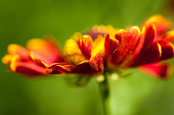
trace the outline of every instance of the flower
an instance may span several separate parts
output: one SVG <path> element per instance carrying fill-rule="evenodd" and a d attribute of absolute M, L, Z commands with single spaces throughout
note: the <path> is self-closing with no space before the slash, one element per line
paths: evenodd
<path fill-rule="evenodd" d="M 27 50 L 21 46 L 14 44 L 9 45 L 8 50 L 8 54 L 2 58 L 2 62 L 10 65 L 10 71 L 31 75 L 54 74 L 74 74 L 93 75 L 100 74 L 104 72 L 116 70 L 121 68 L 122 69 L 137 67 L 141 68 L 140 69 L 152 74 L 157 77 L 166 78 L 170 72 L 170 64 L 166 62 L 160 62 L 164 60 L 174 57 L 174 47 L 172 43 L 170 43 L 174 41 L 174 30 L 169 31 L 165 33 L 170 27 L 170 23 L 163 17 L 159 15 L 155 15 L 146 20 L 142 25 L 142 27 L 140 28 L 136 26 L 131 27 L 125 30 L 121 29 L 120 30 L 116 29 L 111 26 L 95 26 L 82 34 L 80 33 L 75 33 L 71 38 L 66 41 L 65 47 L 63 53 L 60 49 L 55 43 L 53 39 L 51 40 L 34 39 L 30 40 L 27 44 Z"/>
<path fill-rule="evenodd" d="M 14 72 L 20 73 L 32 76 L 39 75 L 47 74 L 46 69 L 47 67 L 53 63 L 55 63 L 63 62 L 63 58 L 62 58 L 60 49 L 55 44 L 54 40 L 50 38 L 50 39 L 45 40 L 39 39 L 35 38 L 37 39 L 31 39 L 27 44 L 27 49 L 19 45 L 15 44 L 10 44 L 8 47 L 8 54 L 7 54 L 2 58 L 2 62 L 9 65 L 11 71 Z M 64 63 L 60 63 L 62 64 Z"/>
<path fill-rule="evenodd" d="M 120 30 L 116 32 L 115 37 L 112 37 L 109 33 L 106 37 L 105 42 L 105 48 L 107 64 L 108 67 L 111 68 L 115 67 L 120 68 L 128 68 L 140 66 L 144 66 L 149 67 L 149 70 L 154 71 L 157 73 L 155 74 L 164 78 L 168 76 L 167 75 L 162 73 L 168 73 L 168 69 L 166 69 L 166 64 L 158 66 L 149 65 L 147 64 L 152 64 L 156 62 L 174 57 L 174 47 L 171 42 L 174 41 L 174 37 L 173 30 L 163 35 L 162 34 L 170 27 L 170 23 L 163 17 L 159 15 L 155 15 L 146 20 L 143 24 L 142 29 L 139 29 L 139 27 L 132 27 L 127 30 L 128 31 L 122 30 Z M 162 71 L 156 71 L 157 69 L 157 68 Z M 160 72 L 164 71 L 166 72 Z"/>
<path fill-rule="evenodd" d="M 83 34 L 79 33 L 75 33 L 71 38 L 67 40 L 65 45 L 64 52 L 64 58 L 66 63 L 67 61 L 69 68 L 69 73 L 78 74 L 91 75 L 95 74 L 99 74 L 103 73 L 104 69 L 103 56 L 105 55 L 104 48 L 104 41 L 106 33 L 110 32 L 112 33 L 116 33 L 114 32 L 118 31 L 111 26 L 104 26 L 100 25 L 102 26 L 94 26 L 94 27 Z M 59 68 L 60 70 L 60 66 L 56 64 L 54 64 L 47 69 L 47 70 L 49 73 L 56 74 L 60 73 Z"/>

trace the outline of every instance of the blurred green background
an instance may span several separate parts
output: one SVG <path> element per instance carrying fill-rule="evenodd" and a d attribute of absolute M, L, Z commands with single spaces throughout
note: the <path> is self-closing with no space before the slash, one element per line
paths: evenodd
<path fill-rule="evenodd" d="M 32 38 L 42 38 L 46 35 L 53 35 L 59 42 L 62 47 L 65 42 L 73 33 L 78 31 L 81 32 L 88 28 L 90 28 L 96 24 L 102 24 L 106 25 L 110 24 L 117 28 L 124 28 L 127 26 L 136 25 L 140 25 L 143 20 L 152 15 L 158 13 L 165 16 L 174 22 L 174 19 L 172 5 L 174 5 L 171 1 L 155 0 L 90 0 L 86 1 L 78 0 L 67 1 L 49 0 L 1 0 L 0 3 L 0 58 L 7 53 L 7 48 L 8 44 L 15 43 L 25 46 L 25 43 Z M 63 76 L 43 78 L 44 79 L 30 79 L 26 78 L 21 75 L 8 72 L 6 65 L 0 63 L 0 115 L 102 115 L 102 109 L 100 97 L 97 85 L 94 79 L 91 80 L 86 87 L 71 87 L 64 82 Z M 140 72 L 136 69 L 131 70 L 134 74 L 128 78 L 118 80 L 111 83 L 112 93 L 111 109 L 112 109 L 114 115 L 174 115 L 174 77 L 174 73 L 167 81 L 158 80 Z M 170 61 L 173 63 L 174 59 Z"/>

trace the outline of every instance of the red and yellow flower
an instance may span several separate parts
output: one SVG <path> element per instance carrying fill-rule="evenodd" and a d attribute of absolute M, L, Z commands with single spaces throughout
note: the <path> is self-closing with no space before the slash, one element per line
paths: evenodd
<path fill-rule="evenodd" d="M 66 42 L 65 47 L 63 53 L 57 45 L 53 42 L 49 40 L 34 39 L 30 40 L 27 44 L 27 50 L 21 46 L 14 44 L 9 45 L 8 50 L 8 54 L 2 58 L 2 62 L 10 65 L 10 71 L 31 75 L 54 74 L 88 74 L 86 75 L 100 74 L 108 70 L 108 69 L 113 70 L 119 68 L 125 69 L 126 68 L 139 67 L 143 70 L 155 76 L 166 78 L 170 72 L 169 73 L 170 68 L 168 63 L 158 62 L 164 60 L 174 57 L 174 47 L 172 43 L 170 43 L 174 41 L 174 30 L 164 33 L 170 28 L 170 24 L 163 16 L 157 15 L 146 20 L 143 24 L 141 28 L 135 26 L 125 30 L 119 29 L 121 30 L 116 29 L 111 26 L 95 26 L 91 29 L 82 34 L 80 33 L 76 33 Z"/>

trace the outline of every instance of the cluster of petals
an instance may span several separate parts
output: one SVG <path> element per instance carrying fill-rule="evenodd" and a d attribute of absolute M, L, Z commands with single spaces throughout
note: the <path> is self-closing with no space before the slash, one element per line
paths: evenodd
<path fill-rule="evenodd" d="M 170 23 L 163 17 L 159 15 L 154 15 L 156 16 L 151 17 L 144 22 L 141 28 L 134 26 L 125 31 L 126 30 L 118 30 L 115 35 L 115 37 L 111 37 L 109 34 L 106 36 L 105 43 L 105 49 L 107 62 L 108 66 L 112 68 L 114 67 L 127 68 L 140 66 L 142 69 L 158 77 L 159 76 L 163 77 L 163 78 L 167 77 L 170 72 L 170 65 L 166 62 L 162 62 L 160 61 L 165 60 L 174 57 L 174 47 L 172 43 L 170 43 L 174 41 L 174 30 L 168 31 L 170 32 L 165 33 L 170 27 Z"/>
<path fill-rule="evenodd" d="M 112 70 L 116 68 L 121 68 L 123 69 L 135 67 L 139 67 L 143 70 L 155 76 L 160 76 L 165 79 L 169 73 L 170 67 L 169 63 L 160 61 L 174 57 L 174 47 L 172 43 L 174 40 L 174 30 L 167 31 L 170 27 L 170 23 L 163 17 L 159 15 L 156 15 L 149 18 L 144 22 L 140 28 L 136 26 L 129 28 L 125 30 L 120 29 L 116 29 L 111 26 L 95 26 L 91 29 L 83 33 L 75 33 L 71 38 L 66 41 L 65 46 L 63 51 L 61 51 L 58 45 L 56 45 L 54 40 L 50 39 L 49 40 L 35 39 L 30 40 L 27 44 L 27 49 L 21 46 L 14 44 L 9 45 L 8 50 L 8 54 L 2 58 L 2 62 L 9 65 L 11 71 L 25 74 L 30 75 L 60 74 L 88 74 L 86 75 L 100 74 L 108 70 L 108 69 Z"/>
<path fill-rule="evenodd" d="M 8 54 L 7 54 L 2 58 L 2 62 L 9 65 L 9 69 L 10 71 L 24 74 L 32 76 L 47 74 L 46 68 L 50 66 L 51 64 L 59 62 L 63 62 L 63 59 L 60 50 L 59 50 L 60 48 L 56 45 L 54 40 L 52 39 L 44 40 L 36 38 L 35 39 L 31 39 L 27 44 L 27 49 L 19 45 L 15 44 L 10 44 L 8 47 Z"/>

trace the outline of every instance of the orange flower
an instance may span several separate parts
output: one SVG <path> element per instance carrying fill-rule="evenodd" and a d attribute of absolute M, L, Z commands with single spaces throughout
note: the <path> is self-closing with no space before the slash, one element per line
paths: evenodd
<path fill-rule="evenodd" d="M 52 40 L 33 39 L 27 43 L 27 49 L 26 49 L 23 47 L 16 44 L 10 44 L 8 47 L 8 54 L 2 58 L 2 62 L 10 65 L 10 70 L 13 72 L 15 72 L 33 76 L 38 75 L 46 74 L 46 68 L 53 63 L 63 62 L 63 57 L 62 59 L 61 53 L 58 47 L 55 45 L 54 44 Z"/>
<path fill-rule="evenodd" d="M 149 64 L 174 57 L 174 47 L 170 41 L 174 41 L 174 30 L 170 31 L 164 35 L 162 35 L 170 26 L 169 22 L 163 17 L 159 15 L 157 15 L 152 17 L 145 21 L 143 25 L 141 30 L 137 27 L 132 27 L 126 31 L 122 30 L 117 31 L 115 35 L 115 38 L 110 36 L 109 33 L 106 37 L 105 42 L 105 48 L 107 64 L 110 68 L 114 67 L 127 68 L 141 66 Z M 166 68 L 166 64 L 164 66 L 160 65 L 161 66 L 149 66 L 153 72 L 153 70 L 159 75 L 165 78 L 168 75 L 163 73 L 168 73 Z M 164 68 L 165 69 L 166 70 L 161 70 L 166 72 L 161 73 L 160 71 L 157 71 L 157 67 L 161 68 L 160 69 Z"/>
<path fill-rule="evenodd" d="M 94 26 L 93 28 L 82 35 L 81 33 L 76 33 L 66 42 L 64 52 L 64 58 L 67 63 L 71 65 L 67 65 L 70 71 L 69 72 L 69 73 L 80 74 L 89 74 L 87 75 L 95 74 L 99 74 L 103 72 L 104 70 L 103 56 L 105 55 L 104 48 L 104 41 L 106 33 L 111 32 L 111 33 L 115 33 L 117 31 L 111 26 Z M 57 64 L 54 64 L 47 68 L 48 73 L 57 74 L 61 72 L 60 69 L 61 66 Z"/>

